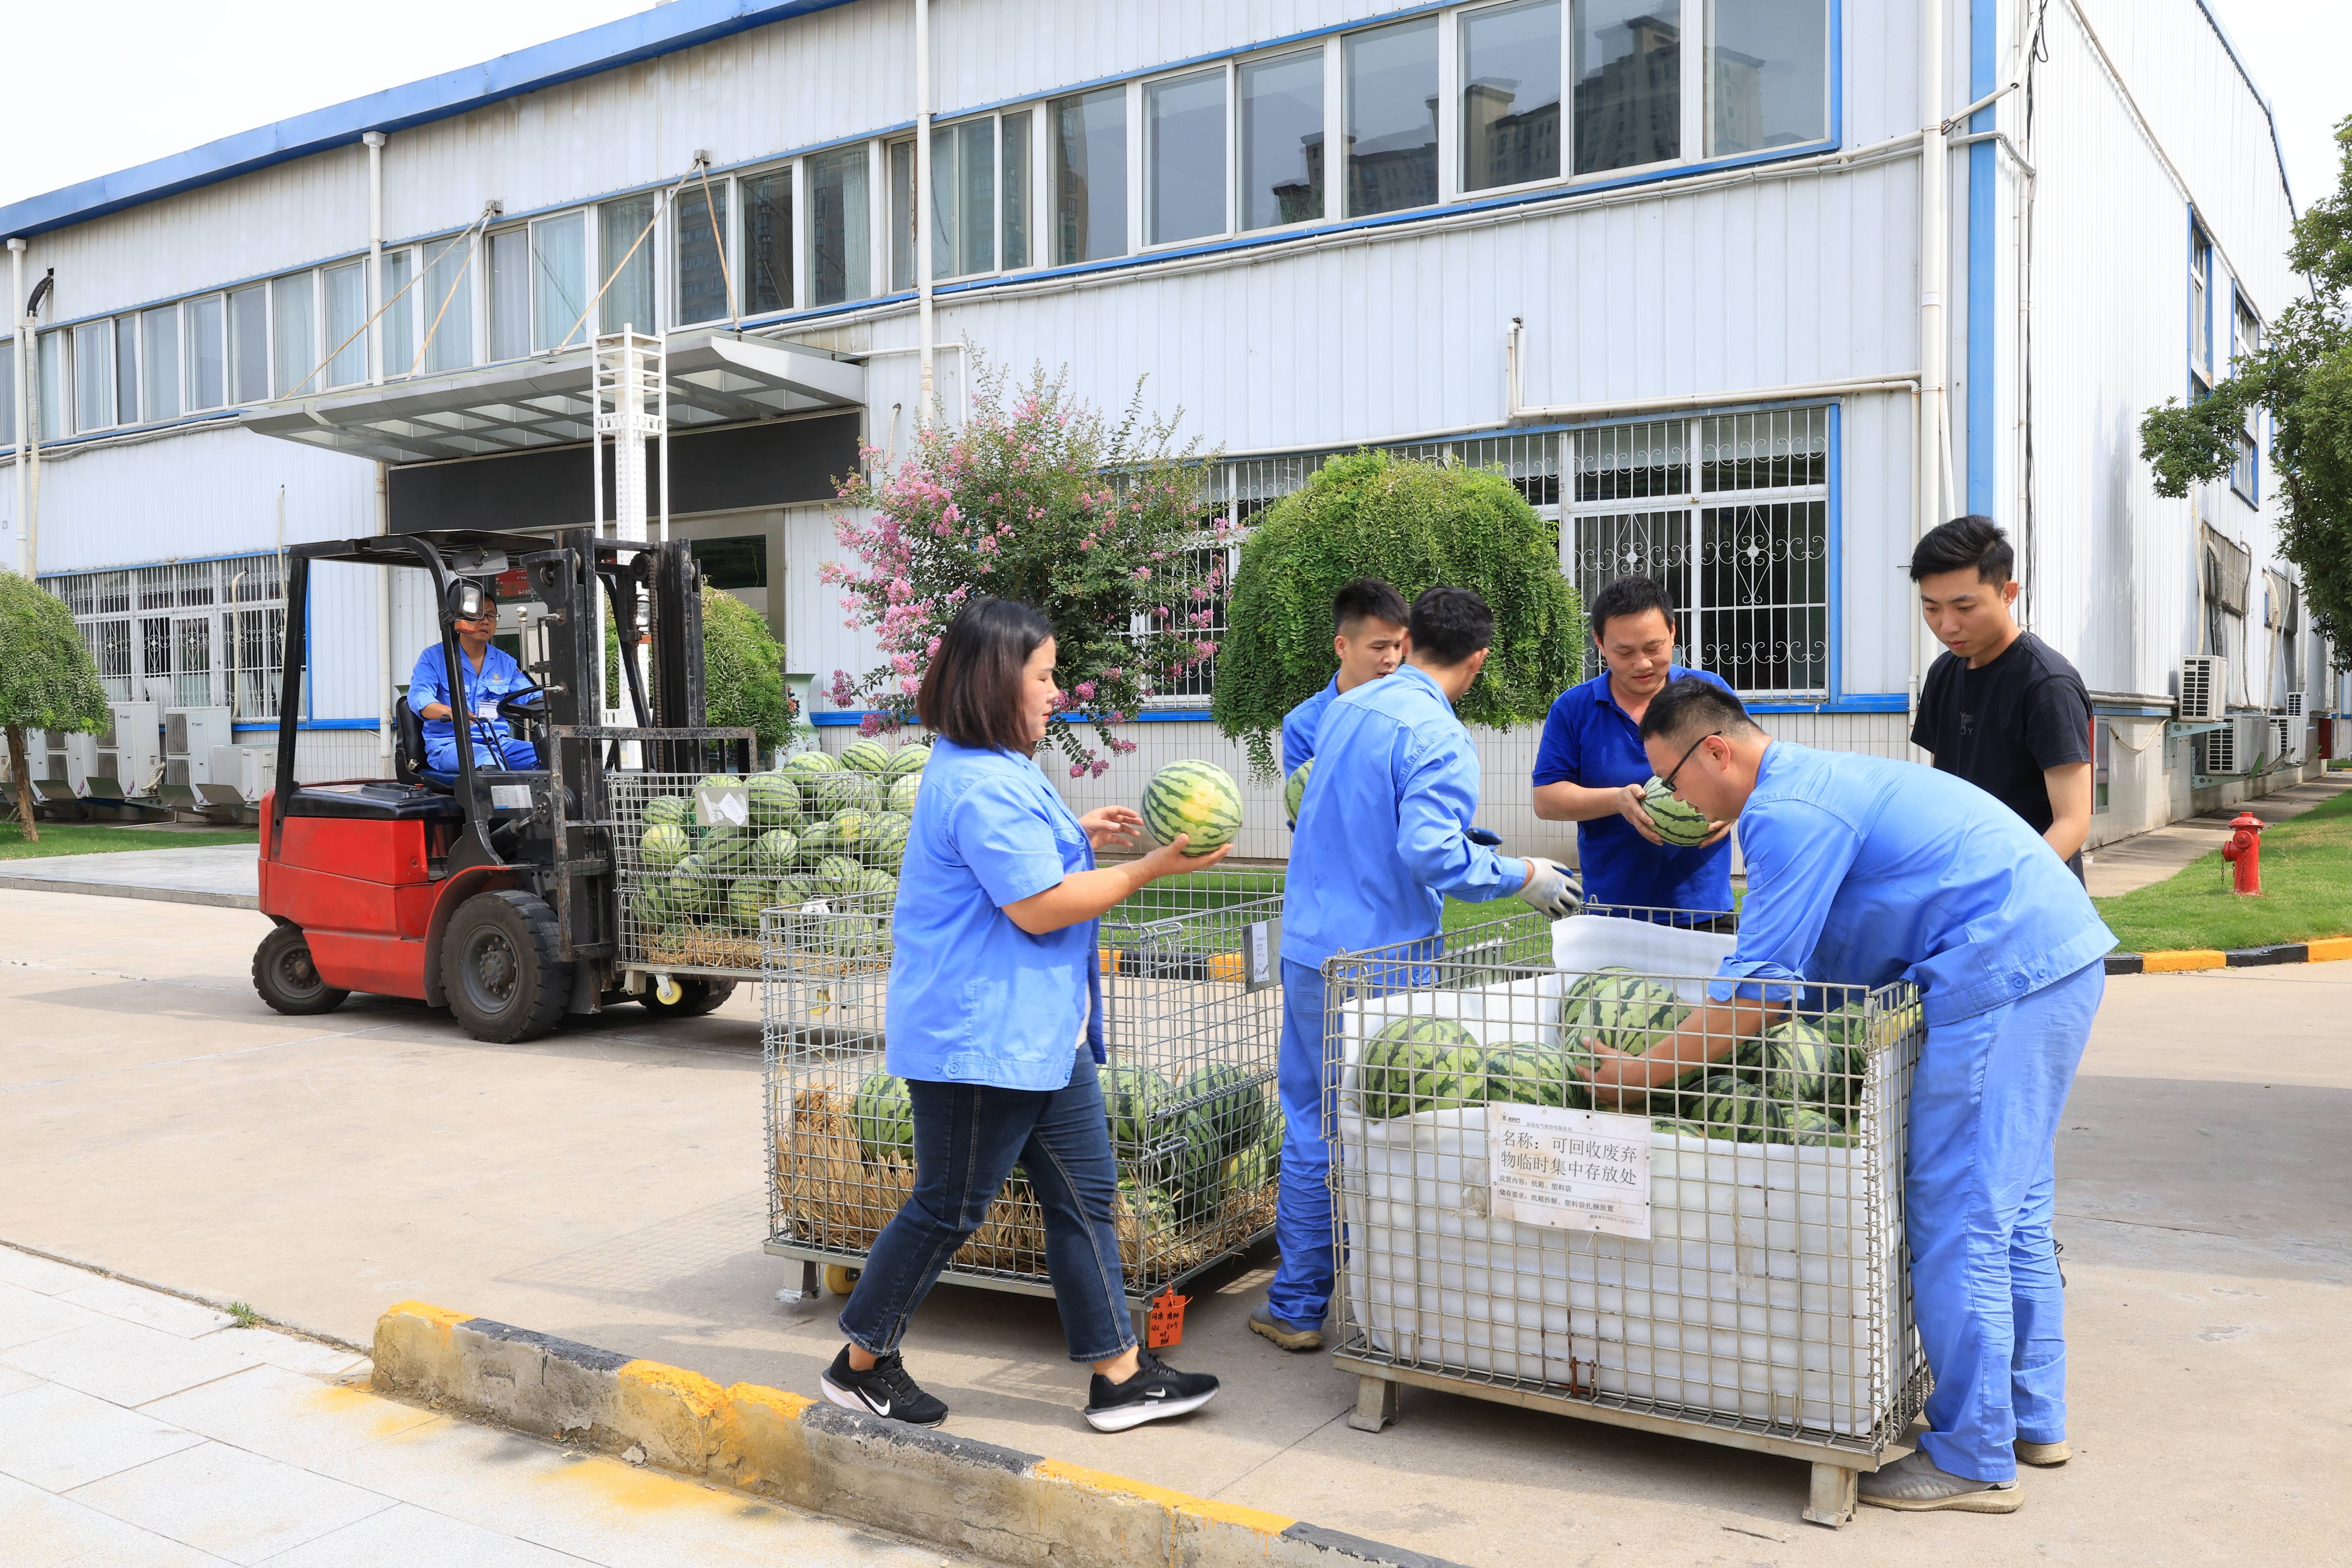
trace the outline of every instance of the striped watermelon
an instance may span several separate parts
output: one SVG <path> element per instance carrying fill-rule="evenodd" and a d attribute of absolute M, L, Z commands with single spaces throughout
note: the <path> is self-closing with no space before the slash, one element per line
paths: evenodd
<path fill-rule="evenodd" d="M 748 786 L 750 818 L 754 826 L 765 828 L 796 827 L 803 816 L 801 795 L 797 782 L 790 775 L 781 772 L 765 772 L 751 775 Z"/>
<path fill-rule="evenodd" d="M 1786 1131 L 1786 1109 L 1768 1093 L 1759 1075 L 1752 1071 L 1719 1071 L 1708 1074 L 1697 1086 L 1696 1096 L 1685 1096 L 1685 1107 L 1696 1099 L 1699 1122 L 1708 1130 L 1708 1135 L 1751 1142 L 1771 1142 L 1773 1134 Z"/>
<path fill-rule="evenodd" d="M 1476 1049 L 1475 1038 L 1462 1025 L 1452 1020 L 1410 1016 L 1391 1021 L 1365 1046 L 1360 1075 L 1360 1090 L 1365 1117 L 1384 1120 L 1409 1113 L 1416 1068 L 1424 1062 L 1433 1066 L 1439 1053 L 1460 1048 Z"/>
<path fill-rule="evenodd" d="M 770 877 L 782 877 L 791 870 L 796 862 L 799 851 L 799 840 L 796 835 L 785 828 L 772 828 L 761 834 L 753 847 L 752 868 L 758 874 Z"/>
<path fill-rule="evenodd" d="M 840 813 L 853 810 L 874 811 L 881 808 L 885 794 L 884 786 L 877 780 L 857 773 L 837 772 L 817 777 L 813 787 L 812 795 L 815 809 L 823 815 L 837 817 Z"/>
<path fill-rule="evenodd" d="M 877 813 L 853 807 L 840 812 L 832 818 L 832 843 L 837 852 L 856 857 L 867 846 L 874 827 L 879 818 Z"/>
<path fill-rule="evenodd" d="M 1711 829 L 1706 815 L 1675 796 L 1661 779 L 1654 775 L 1644 786 L 1644 807 L 1660 836 L 1669 845 L 1687 847 L 1698 844 Z"/>
<path fill-rule="evenodd" d="M 877 1071 L 865 1078 L 853 1101 L 852 1118 L 862 1160 L 868 1165 L 879 1165 L 889 1160 L 912 1165 L 914 1135 L 910 1094 L 904 1080 L 886 1071 Z"/>
<path fill-rule="evenodd" d="M 732 923 L 743 930 L 755 932 L 760 930 L 761 912 L 774 899 L 774 884 L 763 879 L 745 878 L 732 882 L 728 892 L 727 913 Z"/>
<path fill-rule="evenodd" d="M 1123 1159 L 1132 1161 L 1157 1139 L 1160 1131 L 1155 1125 L 1173 1094 L 1164 1078 L 1148 1066 L 1119 1063 L 1102 1066 L 1097 1074 L 1112 1140 Z"/>
<path fill-rule="evenodd" d="M 889 747 L 877 738 L 864 738 L 848 744 L 839 754 L 839 764 L 845 770 L 862 773 L 882 773 L 888 769 L 891 754 Z"/>
<path fill-rule="evenodd" d="M 804 803 L 813 806 L 815 802 L 815 784 L 818 777 L 839 770 L 839 763 L 833 755 L 819 751 L 811 751 L 793 754 L 784 759 L 777 770 L 791 778 L 801 790 Z"/>
<path fill-rule="evenodd" d="M 697 784 L 698 790 L 744 787 L 744 778 L 730 773 L 713 773 L 702 777 Z"/>
<path fill-rule="evenodd" d="M 894 906 L 898 888 L 898 880 L 888 873 L 871 867 L 861 867 L 842 890 L 846 892 L 877 896 L 877 908 Z"/>
<path fill-rule="evenodd" d="M 838 835 L 831 820 L 820 820 L 811 824 L 800 834 L 797 851 L 799 862 L 803 867 L 813 867 L 824 858 L 837 852 L 839 848 Z"/>
<path fill-rule="evenodd" d="M 646 803 L 641 820 L 646 827 L 666 825 L 682 826 L 691 822 L 693 815 L 693 801 L 687 795 L 656 796 Z"/>
<path fill-rule="evenodd" d="M 917 743 L 903 745 L 890 754 L 886 772 L 894 778 L 920 774 L 929 760 L 930 752 L 928 745 Z"/>
<path fill-rule="evenodd" d="M 814 891 L 805 880 L 795 877 L 780 877 L 774 882 L 776 905 L 790 909 L 796 909 L 815 896 Z"/>
<path fill-rule="evenodd" d="M 1216 1131 L 1219 1148 L 1228 1156 L 1258 1141 L 1265 1116 L 1265 1097 L 1258 1083 L 1247 1070 L 1230 1062 L 1210 1062 L 1195 1068 L 1180 1081 L 1175 1092 L 1176 1101 L 1188 1104 Z"/>
<path fill-rule="evenodd" d="M 1653 1119 L 1654 1131 L 1704 1141 L 1708 1135 L 1705 1129 L 1689 1121 L 1673 1118 L 1661 1117 Z"/>
<path fill-rule="evenodd" d="M 1179 1119 L 1175 1127 L 1183 1142 L 1176 1156 L 1171 1191 L 1179 1225 L 1195 1226 L 1213 1221 L 1223 1205 L 1227 1155 L 1221 1128 L 1210 1114 L 1196 1109 Z"/>
<path fill-rule="evenodd" d="M 1490 1103 L 1514 1103 L 1591 1110 L 1591 1098 L 1583 1081 L 1572 1072 L 1571 1052 L 1523 1044 L 1508 1044 L 1489 1051 L 1486 1058 L 1486 1098 Z"/>
<path fill-rule="evenodd" d="M 689 921 L 697 921 L 716 909 L 722 883 L 714 876 L 708 862 L 698 854 L 688 854 L 680 859 L 672 870 L 668 883 L 668 902 L 677 914 Z"/>
<path fill-rule="evenodd" d="M 1808 1107 L 1799 1107 L 1788 1117 L 1788 1135 L 1798 1145 L 1809 1146 L 1852 1147 L 1853 1140 L 1843 1124 L 1829 1114 Z"/>
<path fill-rule="evenodd" d="M 643 863 L 649 870 L 666 873 L 674 870 L 677 866 L 692 849 L 692 839 L 687 829 L 675 824 L 662 823 L 647 826 L 640 841 L 639 853 Z"/>
<path fill-rule="evenodd" d="M 1304 793 L 1314 766 L 1314 758 L 1310 756 L 1290 774 L 1285 788 L 1285 804 L 1288 821 L 1295 827 L 1303 801 Z"/>
<path fill-rule="evenodd" d="M 862 868 L 856 860 L 845 855 L 834 854 L 825 856 L 814 868 L 814 880 L 821 888 L 834 892 L 853 891 L 856 881 Z"/>
<path fill-rule="evenodd" d="M 911 826 L 910 818 L 904 813 L 893 810 L 875 815 L 866 849 L 866 857 L 874 866 L 895 875 L 901 868 Z"/>
<path fill-rule="evenodd" d="M 740 872 L 749 868 L 757 839 L 745 829 L 730 825 L 718 825 L 697 831 L 696 850 L 715 873 Z"/>
<path fill-rule="evenodd" d="M 1619 972 L 1591 975 L 1580 994 L 1574 990 L 1563 1002 L 1561 1026 L 1564 1037 L 1578 1044 L 1591 1037 L 1628 1055 L 1644 1055 L 1658 1040 L 1674 1032 L 1689 1010 L 1669 983 Z"/>
<path fill-rule="evenodd" d="M 1843 1051 L 1829 1041 L 1822 1030 L 1803 1018 L 1789 1017 L 1772 1024 L 1757 1038 L 1742 1042 L 1733 1058 L 1738 1065 L 1760 1069 L 1766 1092 L 1788 1107 L 1823 1108 L 1831 1102 L 1828 1080 Z"/>
<path fill-rule="evenodd" d="M 893 778 L 888 786 L 887 804 L 890 810 L 909 815 L 914 811 L 919 795 L 921 780 L 921 773 L 916 772 Z"/>
<path fill-rule="evenodd" d="M 1146 787 L 1140 813 L 1148 828 L 1161 845 L 1171 844 L 1179 835 L 1189 835 L 1186 854 L 1202 855 L 1232 842 L 1242 823 L 1242 804 L 1239 789 L 1232 776 L 1215 764 L 1195 760 L 1172 763 L 1157 771 Z"/>
<path fill-rule="evenodd" d="M 1174 1205 L 1168 1195 L 1158 1187 L 1131 1174 L 1120 1177 L 1118 1189 L 1119 1199 L 1126 1211 L 1134 1220 L 1141 1239 L 1142 1249 L 1147 1258 L 1158 1250 L 1153 1242 L 1171 1231 L 1175 1225 Z"/>

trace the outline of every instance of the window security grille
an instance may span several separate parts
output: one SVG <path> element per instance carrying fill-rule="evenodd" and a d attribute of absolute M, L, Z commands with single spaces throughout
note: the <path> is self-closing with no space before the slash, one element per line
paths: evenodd
<path fill-rule="evenodd" d="M 238 721 L 269 720 L 278 716 L 278 682 L 282 662 L 285 610 L 282 564 L 273 553 L 43 577 L 43 585 L 68 605 L 91 653 L 110 701 L 153 700 L 173 708 L 230 706 Z"/>

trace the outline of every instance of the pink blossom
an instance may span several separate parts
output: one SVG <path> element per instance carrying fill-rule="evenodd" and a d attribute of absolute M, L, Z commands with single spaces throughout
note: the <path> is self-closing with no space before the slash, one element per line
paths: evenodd
<path fill-rule="evenodd" d="M 1109 769 L 1110 764 L 1108 761 L 1098 760 L 1092 764 L 1091 773 L 1094 778 L 1101 778 Z"/>
<path fill-rule="evenodd" d="M 1095 697 L 1097 689 L 1095 682 L 1089 680 L 1079 682 L 1075 689 L 1077 695 L 1081 700 L 1091 700 Z"/>
<path fill-rule="evenodd" d="M 920 680 L 911 677 L 904 677 L 898 682 L 900 691 L 909 697 L 916 695 L 920 689 Z"/>
<path fill-rule="evenodd" d="M 1082 777 L 1086 771 L 1083 763 L 1072 763 L 1069 769 L 1069 776 L 1074 779 Z"/>

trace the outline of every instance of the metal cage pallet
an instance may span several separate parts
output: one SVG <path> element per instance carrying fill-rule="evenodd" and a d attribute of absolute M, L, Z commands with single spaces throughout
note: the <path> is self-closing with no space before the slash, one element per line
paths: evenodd
<path fill-rule="evenodd" d="M 1414 1385 L 1811 1460 L 1810 1520 L 1835 1525 L 1852 1515 L 1855 1482 L 1917 1414 L 1928 1386 L 1903 1266 L 1902 1172 L 1907 1092 L 1925 1030 L 1912 986 L 1781 988 L 1769 1014 L 1748 1013 L 1717 1058 L 1649 1094 L 1638 1115 L 1587 1122 L 1573 1113 L 1596 1108 L 1578 1068 L 1593 1038 L 1639 1057 L 1688 1016 L 1735 938 L 1620 910 L 1549 924 L 1530 913 L 1454 932 L 1444 940 L 1339 955 L 1327 964 L 1325 1132 L 1338 1144 L 1332 1177 L 1339 1268 L 1336 1359 L 1360 1377 L 1352 1426 L 1375 1431 L 1395 1417 L 1398 1384 Z M 1600 1139 L 1583 1173 L 1627 1184 L 1618 1203 L 1578 1197 L 1589 1188 L 1530 1186 L 1526 1172 L 1568 1168 L 1521 1152 L 1588 1126 Z"/>

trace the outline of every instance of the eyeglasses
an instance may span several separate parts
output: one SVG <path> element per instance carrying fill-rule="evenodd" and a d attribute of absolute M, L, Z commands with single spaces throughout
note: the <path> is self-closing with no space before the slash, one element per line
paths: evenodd
<path fill-rule="evenodd" d="M 1723 731 L 1711 731 L 1696 739 L 1685 752 L 1674 769 L 1665 775 L 1661 782 L 1668 791 L 1672 791 L 1675 779 L 1698 748 L 1706 739 L 1722 737 Z"/>

